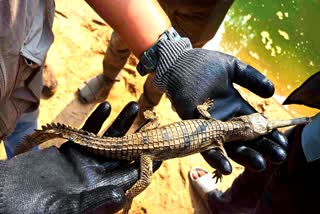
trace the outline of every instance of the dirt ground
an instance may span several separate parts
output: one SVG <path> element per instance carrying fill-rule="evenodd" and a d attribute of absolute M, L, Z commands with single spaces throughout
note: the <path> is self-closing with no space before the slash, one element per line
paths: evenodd
<path fill-rule="evenodd" d="M 54 26 L 55 41 L 48 54 L 47 63 L 51 65 L 54 70 L 59 82 L 59 87 L 57 92 L 52 98 L 47 100 L 43 99 L 40 106 L 40 125 L 54 121 L 64 123 L 72 126 L 79 127 L 94 108 L 95 104 L 84 105 L 79 102 L 76 95 L 77 88 L 87 79 L 102 72 L 102 64 L 103 54 L 107 46 L 110 36 L 112 30 L 88 7 L 84 1 L 56 1 L 56 10 Z M 190 185 L 188 178 L 188 171 L 194 166 L 202 166 L 212 171 L 212 170 L 199 154 L 183 158 L 170 160 L 164 162 L 159 170 L 154 174 L 152 184 L 142 194 L 135 198 L 131 212 L 136 213 L 208 213 L 204 205 L 199 197 Z M 126 104 L 130 101 L 137 100 L 142 91 L 142 86 L 144 81 L 135 70 L 136 59 L 132 57 L 121 73 L 121 80 L 114 85 L 107 100 L 111 103 L 113 109 L 110 117 L 105 125 L 106 128 Z M 292 116 L 286 111 L 273 99 L 263 100 L 245 90 L 241 90 L 241 93 L 257 110 L 269 113 L 271 118 L 289 118 Z M 176 113 L 172 111 L 169 100 L 165 96 L 156 110 L 161 120 L 161 125 L 180 120 Z M 224 177 L 223 182 L 219 184 L 219 187 L 224 190 L 228 188 L 234 179 L 244 168 L 234 163 L 232 175 Z"/>

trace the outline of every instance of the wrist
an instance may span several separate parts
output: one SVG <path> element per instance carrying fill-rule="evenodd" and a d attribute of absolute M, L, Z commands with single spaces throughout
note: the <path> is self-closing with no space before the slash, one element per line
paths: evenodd
<path fill-rule="evenodd" d="M 159 35 L 171 26 L 170 21 L 168 17 L 161 7 L 157 0 L 107 0 L 103 1 L 99 0 L 85 0 L 115 31 L 119 34 L 121 38 L 135 55 L 139 57 L 143 51 L 147 50 L 159 37 Z"/>
<path fill-rule="evenodd" d="M 169 80 L 169 78 L 172 80 L 178 78 L 179 74 L 181 70 L 172 68 L 171 70 L 171 67 L 177 63 L 177 61 L 180 57 L 182 55 L 187 51 L 193 48 L 192 47 L 190 40 L 187 38 L 181 38 L 180 40 L 176 41 L 163 40 L 159 42 L 158 46 L 158 50 L 159 60 L 156 67 L 155 72 L 156 72 L 155 77 L 155 86 L 161 91 L 166 91 Z"/>
<path fill-rule="evenodd" d="M 191 49 L 192 47 L 190 40 L 187 38 L 181 38 L 179 34 L 171 27 L 162 34 L 161 35 L 158 40 L 154 43 L 152 47 L 145 51 L 142 55 L 137 67 L 138 72 L 143 76 L 153 71 L 157 72 L 156 73 L 155 78 L 155 84 L 158 89 L 165 92 L 168 79 L 168 71 L 169 69 L 185 51 Z"/>
<path fill-rule="evenodd" d="M 181 38 L 179 34 L 175 31 L 173 27 L 171 27 L 165 31 L 161 34 L 159 38 L 152 46 L 142 53 L 140 60 L 137 66 L 137 69 L 141 76 L 143 76 L 151 72 L 155 71 L 159 62 L 159 53 L 158 49 L 159 45 L 162 41 L 172 41 L 177 42 L 182 39 Z"/>

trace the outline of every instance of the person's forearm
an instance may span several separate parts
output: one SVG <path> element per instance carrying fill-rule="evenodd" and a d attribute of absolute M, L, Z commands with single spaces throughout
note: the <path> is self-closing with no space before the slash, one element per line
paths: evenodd
<path fill-rule="evenodd" d="M 160 35 L 171 26 L 170 21 L 156 0 L 86 0 L 87 3 L 110 25 L 120 36 L 126 43 L 132 52 L 139 58 L 143 52 L 152 46 L 152 44 L 156 42 Z"/>

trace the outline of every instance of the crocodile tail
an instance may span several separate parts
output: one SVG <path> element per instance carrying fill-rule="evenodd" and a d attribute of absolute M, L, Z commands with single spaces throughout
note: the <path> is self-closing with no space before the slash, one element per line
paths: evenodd
<path fill-rule="evenodd" d="M 41 130 L 36 130 L 33 134 L 25 136 L 22 142 L 17 147 L 15 151 L 14 155 L 17 155 L 28 151 L 37 146 L 38 146 L 44 142 L 54 138 L 63 138 L 67 139 L 71 136 L 67 135 L 66 137 L 63 133 L 66 132 L 63 130 L 67 130 L 70 131 L 65 133 L 74 132 L 85 132 L 59 123 L 52 123 L 44 126 L 43 125 Z"/>

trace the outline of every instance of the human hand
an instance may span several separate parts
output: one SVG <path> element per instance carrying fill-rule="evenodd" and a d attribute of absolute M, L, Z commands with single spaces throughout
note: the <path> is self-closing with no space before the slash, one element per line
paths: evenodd
<path fill-rule="evenodd" d="M 213 106 L 209 111 L 212 117 L 221 120 L 227 120 L 235 116 L 250 114 L 256 112 L 253 107 L 248 104 L 234 87 L 232 83 L 236 83 L 245 88 L 264 98 L 272 96 L 274 92 L 274 86 L 267 78 L 255 69 L 232 56 L 217 52 L 204 49 L 193 49 L 188 39 L 184 38 L 178 41 L 160 41 L 158 47 L 159 60 L 156 71 L 155 84 L 161 90 L 165 91 L 171 101 L 174 108 L 182 119 L 198 118 L 200 116 L 197 112 L 196 107 L 208 99 L 213 99 Z M 274 163 L 278 164 L 284 161 L 286 157 L 287 139 L 276 130 L 261 138 L 248 142 L 226 143 L 225 148 L 228 154 L 232 159 L 246 167 L 253 170 L 258 171 L 265 169 L 266 165 L 265 159 Z M 223 174 L 230 174 L 232 170 L 231 165 L 227 159 L 217 150 L 211 150 L 203 153 L 204 157 L 211 166 L 217 169 Z"/>
<path fill-rule="evenodd" d="M 127 162 L 102 158 L 95 158 L 90 156 L 74 143 L 70 142 L 66 142 L 59 149 L 52 147 L 39 151 L 32 151 L 16 156 L 10 160 L 0 162 L 0 170 L 1 168 L 0 180 L 1 184 L 0 191 L 3 196 L 1 200 L 0 213 L 69 213 L 96 212 L 113 213 L 119 210 L 123 207 L 125 199 L 124 193 L 128 189 L 136 182 L 139 177 L 139 166 L 137 163 L 129 165 Z M 132 101 L 124 108 L 115 121 L 105 133 L 106 136 L 121 136 L 125 134 L 132 124 L 138 112 L 138 105 Z M 102 103 L 98 107 L 90 116 L 83 127 L 83 129 L 97 134 L 103 123 L 109 115 L 111 108 L 108 103 Z M 158 168 L 160 164 L 154 164 L 154 169 Z"/>

